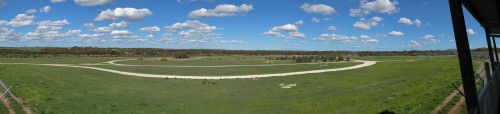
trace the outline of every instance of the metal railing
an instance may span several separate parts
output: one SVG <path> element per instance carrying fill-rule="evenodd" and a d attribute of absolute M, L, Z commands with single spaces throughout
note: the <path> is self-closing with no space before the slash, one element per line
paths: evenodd
<path fill-rule="evenodd" d="M 486 71 L 486 82 L 488 82 L 484 84 L 484 86 L 479 93 L 478 98 L 478 107 L 472 110 L 467 111 L 470 114 L 474 114 L 478 111 L 484 114 L 497 114 L 499 105 L 500 89 L 500 67 L 497 67 L 490 75 L 489 71 Z M 486 62 L 485 66 L 489 66 Z M 489 70 L 489 68 L 485 68 L 485 70 Z"/>

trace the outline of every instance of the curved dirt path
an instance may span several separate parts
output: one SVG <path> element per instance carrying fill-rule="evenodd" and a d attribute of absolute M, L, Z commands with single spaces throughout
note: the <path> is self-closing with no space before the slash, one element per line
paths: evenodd
<path fill-rule="evenodd" d="M 430 114 L 439 114 L 443 107 L 444 108 L 458 93 L 459 95 L 459 91 L 458 90 L 454 90 L 456 91 L 453 91 L 450 95 L 445 98 L 445 100 L 443 100 L 441 104 L 440 104 L 436 107 L 435 108 Z M 459 88 L 462 92 L 463 90 L 462 87 L 463 89 L 462 85 Z M 443 113 L 442 111 L 441 113 Z"/>
<path fill-rule="evenodd" d="M 27 114 L 34 114 L 31 110 L 30 106 L 29 105 L 25 105 L 24 102 L 25 101 L 21 98 L 17 97 L 10 91 L 8 91 L 8 93 L 21 107 L 23 111 Z M 7 89 L 8 88 L 3 81 L 0 80 L 0 85 L 5 89 Z"/>
<path fill-rule="evenodd" d="M 457 102 L 455 106 L 451 107 L 453 108 L 451 109 L 450 110 L 447 114 L 457 114 L 461 113 L 462 109 L 463 111 L 462 106 L 465 102 L 465 97 L 462 96 L 458 102 Z"/>
<path fill-rule="evenodd" d="M 355 62 L 364 62 L 361 64 L 347 67 L 330 69 L 317 70 L 303 71 L 295 72 L 283 73 L 269 74 L 249 75 L 245 75 L 223 76 L 190 76 L 172 75 L 168 75 L 150 74 L 140 73 L 121 71 L 109 69 L 101 68 L 86 66 L 77 66 L 66 64 L 30 64 L 33 65 L 54 66 L 64 67 L 83 68 L 96 70 L 113 73 L 132 76 L 145 77 L 163 78 L 188 79 L 246 79 L 253 78 L 272 77 L 285 76 L 298 75 L 305 74 L 320 73 L 329 72 L 340 71 L 356 69 L 365 67 L 370 66 L 376 64 L 376 61 L 371 61 L 355 60 Z"/>
<path fill-rule="evenodd" d="M 312 64 L 319 64 L 317 63 L 305 63 L 287 64 L 276 64 L 252 65 L 226 65 L 208 66 L 193 66 L 175 65 L 134 65 L 124 64 L 114 63 L 116 62 L 123 61 L 138 60 L 136 59 L 124 59 L 120 60 L 115 60 L 104 62 L 102 62 L 110 65 L 123 66 L 144 66 L 161 67 L 182 67 L 186 68 L 193 67 L 228 67 L 242 67 L 259 66 L 288 66 L 295 65 Z M 89 66 L 94 65 L 106 65 L 104 64 L 82 64 L 80 65 L 85 65 Z M 338 63 L 344 63 L 342 62 L 324 62 L 327 63 L 333 64 Z"/>
<path fill-rule="evenodd" d="M 10 106 L 10 101 L 6 98 L 4 97 L 0 99 L 4 105 L 5 107 L 5 109 L 6 107 L 9 113 L 10 114 L 16 114 L 11 105 Z"/>

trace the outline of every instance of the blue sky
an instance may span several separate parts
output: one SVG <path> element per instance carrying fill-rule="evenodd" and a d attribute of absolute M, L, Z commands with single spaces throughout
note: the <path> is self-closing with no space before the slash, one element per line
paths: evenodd
<path fill-rule="evenodd" d="M 341 50 L 364 51 L 399 50 L 454 49 L 455 45 L 447 0 L 322 0 L 150 0 L 146 1 L 134 0 L 0 0 L 0 45 L 4 47 L 41 46 L 60 47 L 83 46 L 108 47 L 140 47 L 186 49 L 200 48 L 207 49 L 279 50 Z M 466 12 L 465 13 L 471 48 L 485 47 L 484 29 Z"/>

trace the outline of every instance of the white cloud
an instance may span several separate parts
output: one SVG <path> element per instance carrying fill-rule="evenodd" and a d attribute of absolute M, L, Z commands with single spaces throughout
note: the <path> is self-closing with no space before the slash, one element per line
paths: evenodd
<path fill-rule="evenodd" d="M 144 32 L 151 33 L 159 32 L 160 30 L 160 28 L 156 26 L 151 26 L 153 27 L 146 27 L 140 28 L 140 31 Z"/>
<path fill-rule="evenodd" d="M 36 17 L 32 15 L 23 14 L 19 14 L 17 15 L 12 19 L 10 20 L 12 21 L 0 20 L 0 26 L 3 25 L 8 25 L 12 27 L 21 27 L 29 25 L 34 23 L 33 19 Z"/>
<path fill-rule="evenodd" d="M 420 27 L 422 23 L 419 19 L 416 19 L 414 22 L 417 27 Z"/>
<path fill-rule="evenodd" d="M 82 25 L 88 28 L 95 28 L 95 25 L 92 23 L 85 23 Z"/>
<path fill-rule="evenodd" d="M 367 43 L 378 43 L 380 41 L 376 39 L 368 39 L 366 40 L 361 41 L 366 44 Z"/>
<path fill-rule="evenodd" d="M 414 24 L 418 27 L 420 27 L 422 23 L 419 19 L 415 19 L 413 22 L 412 20 L 405 17 L 403 17 L 399 19 L 398 22 L 399 23 L 405 24 L 408 25 L 413 25 Z"/>
<path fill-rule="evenodd" d="M 156 42 L 153 43 L 165 44 L 178 42 L 175 40 L 177 39 L 171 38 L 169 38 L 165 37 L 163 38 L 158 39 Z"/>
<path fill-rule="evenodd" d="M 201 39 L 195 39 L 187 40 L 180 43 L 182 43 L 186 44 L 199 45 L 213 44 L 217 45 L 217 43 L 221 43 L 219 42 L 221 41 L 213 38 L 205 38 Z"/>
<path fill-rule="evenodd" d="M 370 36 L 366 35 L 360 35 L 360 38 L 365 38 L 363 39 L 372 38 Z"/>
<path fill-rule="evenodd" d="M 110 34 L 114 36 L 129 35 L 132 33 L 127 30 L 113 30 Z"/>
<path fill-rule="evenodd" d="M 78 34 L 79 37 L 84 38 L 103 38 L 107 35 L 103 33 L 99 34 Z"/>
<path fill-rule="evenodd" d="M 246 42 L 239 40 L 232 40 L 228 42 L 231 42 L 229 43 L 238 44 L 246 44 Z"/>
<path fill-rule="evenodd" d="M 189 38 L 203 38 L 220 36 L 220 34 L 215 33 L 212 31 L 220 29 L 215 26 L 209 26 L 209 25 L 204 23 L 197 20 L 187 20 L 186 22 L 180 23 L 174 23 L 173 25 L 164 27 L 165 29 L 166 30 L 172 33 L 177 33 L 180 37 Z"/>
<path fill-rule="evenodd" d="M 249 11 L 253 9 L 253 6 L 251 5 L 242 4 L 241 6 L 237 6 L 229 4 L 224 4 L 216 6 L 214 9 L 207 9 L 203 8 L 196 10 L 190 12 L 189 15 L 190 18 L 200 18 L 215 17 L 219 17 L 234 16 L 240 14 L 240 15 L 244 15 L 248 13 Z"/>
<path fill-rule="evenodd" d="M 323 18 L 323 20 L 327 21 L 331 20 L 331 18 Z"/>
<path fill-rule="evenodd" d="M 379 17 L 371 17 L 373 18 L 369 19 L 362 18 L 358 21 L 353 24 L 353 27 L 360 29 L 366 30 L 370 30 L 372 26 L 373 27 L 374 27 L 378 25 L 378 22 L 382 21 L 383 19 Z"/>
<path fill-rule="evenodd" d="M 336 11 L 334 8 L 327 5 L 321 4 L 310 4 L 304 3 L 300 8 L 306 12 L 309 13 L 316 13 L 324 15 L 330 15 L 337 12 Z"/>
<path fill-rule="evenodd" d="M 371 13 L 369 10 L 365 10 L 358 8 L 356 9 L 350 9 L 350 14 L 348 15 L 354 17 L 361 16 L 365 16 Z"/>
<path fill-rule="evenodd" d="M 31 10 L 27 10 L 26 13 L 28 14 L 32 14 L 37 12 L 37 10 L 35 9 L 29 9 Z"/>
<path fill-rule="evenodd" d="M 402 36 L 405 34 L 403 32 L 399 31 L 392 31 L 387 34 L 389 36 Z"/>
<path fill-rule="evenodd" d="M 430 39 L 431 41 L 431 43 L 437 43 L 441 41 L 438 39 Z"/>
<path fill-rule="evenodd" d="M 3 28 L 5 27 L 0 27 L 0 42 L 8 42 L 17 41 L 19 39 L 19 35 L 13 30 L 15 29 Z"/>
<path fill-rule="evenodd" d="M 273 37 L 283 38 L 283 37 L 287 39 L 292 39 L 305 37 L 305 34 L 298 32 L 298 27 L 296 25 L 292 24 L 286 24 L 284 25 L 271 28 L 269 31 L 263 33 L 264 35 L 275 36 Z M 284 33 L 287 33 L 287 35 L 284 35 Z"/>
<path fill-rule="evenodd" d="M 268 31 L 263 33 L 265 35 L 267 35 L 277 37 L 286 37 L 284 35 L 279 32 L 272 31 Z"/>
<path fill-rule="evenodd" d="M 106 34 L 102 33 L 100 34 L 77 34 L 78 38 L 76 38 L 72 41 L 75 42 L 93 43 L 103 43 L 107 41 L 105 40 Z"/>
<path fill-rule="evenodd" d="M 296 32 L 289 32 L 288 35 L 293 38 L 300 38 L 305 37 L 305 34 L 298 32 L 294 31 Z"/>
<path fill-rule="evenodd" d="M 474 35 L 478 33 L 476 32 L 472 29 L 468 29 L 466 30 L 467 34 L 472 35 Z"/>
<path fill-rule="evenodd" d="M 298 27 L 292 24 L 287 24 L 285 25 L 274 27 L 270 30 L 274 31 L 297 31 L 298 29 Z"/>
<path fill-rule="evenodd" d="M 117 7 L 119 8 L 113 9 L 114 10 L 108 9 L 106 10 L 101 12 L 94 20 L 98 21 L 109 20 L 117 20 L 118 18 L 122 18 L 126 20 L 127 21 L 138 21 L 142 20 L 145 16 L 151 15 L 153 14 L 150 10 L 145 8 L 141 9 L 131 8 L 123 8 Z"/>
<path fill-rule="evenodd" d="M 294 23 L 296 25 L 303 25 L 304 24 L 303 20 L 300 20 Z"/>
<path fill-rule="evenodd" d="M 74 30 L 73 29 L 69 30 L 65 33 L 70 36 L 79 34 L 83 31 L 79 29 Z"/>
<path fill-rule="evenodd" d="M 63 41 L 65 37 L 72 37 L 80 33 L 82 31 L 80 30 L 68 30 L 67 32 L 63 33 L 62 33 L 58 31 L 49 30 L 47 31 L 38 31 L 38 30 L 34 32 L 29 32 L 25 34 L 21 40 L 21 42 L 30 41 L 43 41 L 47 42 L 52 41 Z"/>
<path fill-rule="evenodd" d="M 40 8 L 40 12 L 47 13 L 51 10 L 51 7 L 49 6 L 44 6 L 41 10 Z"/>
<path fill-rule="evenodd" d="M 338 29 L 334 26 L 329 26 L 327 29 L 327 30 L 332 31 L 334 31 Z"/>
<path fill-rule="evenodd" d="M 389 14 L 397 12 L 398 10 L 396 6 L 397 4 L 398 6 L 398 2 L 396 1 L 391 2 L 390 0 L 376 0 L 372 2 L 370 2 L 364 1 L 364 3 L 362 3 L 361 8 L 368 10 L 377 12 L 382 13 L 389 13 Z M 363 0 L 361 1 L 363 2 Z"/>
<path fill-rule="evenodd" d="M 148 40 L 149 39 L 138 36 L 127 36 L 125 37 L 118 37 L 121 38 L 128 38 L 126 39 L 114 39 L 112 40 L 113 42 L 122 43 L 130 44 L 135 43 L 144 43 L 148 41 Z"/>
<path fill-rule="evenodd" d="M 314 40 L 327 41 L 338 41 L 344 43 L 352 43 L 356 41 L 357 39 L 357 37 L 355 36 L 338 35 L 336 34 L 321 34 L 319 38 L 314 39 Z"/>
<path fill-rule="evenodd" d="M 64 2 L 66 0 L 49 0 L 53 3 L 57 3 Z"/>
<path fill-rule="evenodd" d="M 114 22 L 108 25 L 109 27 L 116 28 L 127 28 L 128 26 L 128 22 L 124 21 L 122 21 L 118 23 Z"/>
<path fill-rule="evenodd" d="M 414 40 L 410 40 L 407 44 L 407 46 L 414 48 L 417 48 L 422 46 L 424 45 L 420 42 L 418 42 Z"/>
<path fill-rule="evenodd" d="M 312 22 L 317 23 L 321 21 L 321 20 L 315 17 L 314 16 L 311 20 Z"/>
<path fill-rule="evenodd" d="M 404 17 L 399 19 L 398 23 L 402 23 L 408 25 L 413 25 L 413 22 L 409 19 Z"/>
<path fill-rule="evenodd" d="M 54 21 L 47 20 L 43 21 L 37 22 L 38 25 L 36 30 L 37 32 L 52 31 L 58 31 L 62 29 L 62 27 L 71 24 L 66 20 L 60 20 Z"/>
<path fill-rule="evenodd" d="M 154 38 L 156 36 L 149 34 L 151 35 L 146 36 L 146 38 Z"/>
<path fill-rule="evenodd" d="M 399 4 L 397 1 L 383 0 L 375 0 L 371 2 L 368 2 L 368 0 L 361 0 L 360 3 L 360 7 L 355 9 L 351 9 L 349 15 L 354 17 L 357 16 L 364 16 L 370 14 L 373 12 L 382 13 L 391 14 L 395 13 L 399 11 L 399 8 L 395 7 Z"/>
<path fill-rule="evenodd" d="M 106 32 L 110 32 L 114 30 L 112 27 L 108 27 L 106 26 L 104 27 L 100 27 L 92 29 L 91 30 L 91 31 L 103 33 Z"/>
<path fill-rule="evenodd" d="M 427 34 L 422 37 L 425 39 L 431 39 L 435 38 L 435 36 L 430 34 Z"/>
<path fill-rule="evenodd" d="M 434 44 L 441 42 L 441 40 L 439 39 L 431 38 L 427 38 L 429 39 L 424 38 L 424 40 L 417 41 L 415 40 L 411 40 L 405 45 L 402 46 L 407 46 L 411 48 L 418 48 L 429 45 Z"/>
<path fill-rule="evenodd" d="M 94 6 L 103 5 L 111 3 L 112 3 L 116 0 L 74 0 L 76 4 L 78 4 L 82 6 Z"/>

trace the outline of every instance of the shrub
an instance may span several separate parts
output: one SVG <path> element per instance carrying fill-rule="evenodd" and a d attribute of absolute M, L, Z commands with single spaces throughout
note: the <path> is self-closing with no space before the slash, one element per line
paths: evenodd
<path fill-rule="evenodd" d="M 179 59 L 186 59 L 191 57 L 187 54 L 185 53 L 184 53 L 178 53 L 174 55 L 174 58 Z"/>

